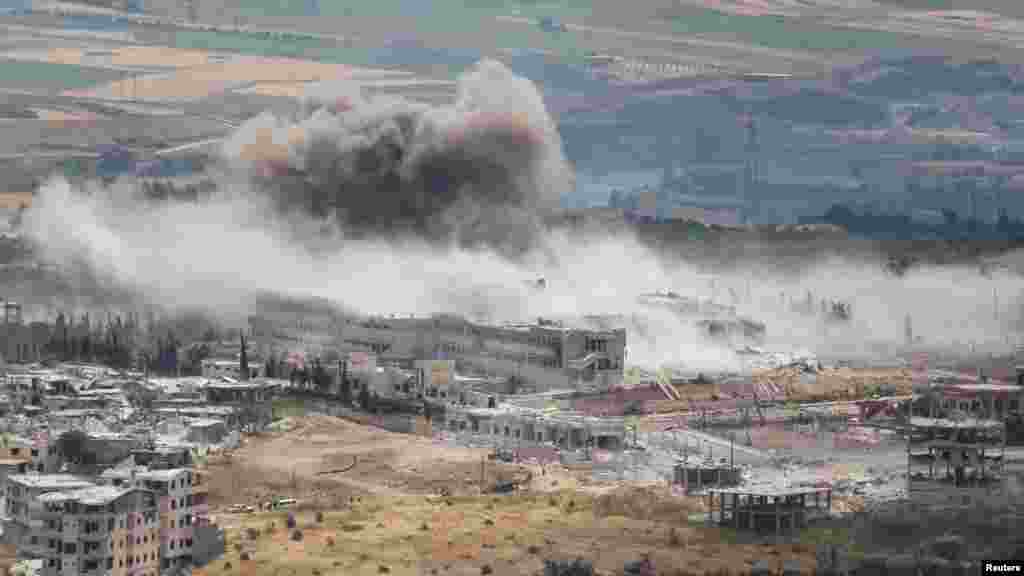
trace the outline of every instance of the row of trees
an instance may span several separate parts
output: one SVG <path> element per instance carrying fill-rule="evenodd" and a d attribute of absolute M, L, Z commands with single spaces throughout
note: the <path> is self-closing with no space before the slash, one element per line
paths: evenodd
<path fill-rule="evenodd" d="M 62 361 L 99 361 L 115 367 L 127 368 L 132 366 L 134 358 L 134 342 L 137 336 L 137 325 L 133 316 L 129 315 L 128 322 L 123 321 L 121 316 L 109 317 L 105 325 L 90 321 L 89 314 L 84 314 L 77 325 L 62 313 L 56 319 L 46 351 Z"/>

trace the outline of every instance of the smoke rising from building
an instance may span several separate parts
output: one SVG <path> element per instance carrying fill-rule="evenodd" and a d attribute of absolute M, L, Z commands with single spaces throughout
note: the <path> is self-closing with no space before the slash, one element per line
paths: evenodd
<path fill-rule="evenodd" d="M 222 177 L 214 195 L 197 203 L 145 202 L 133 193 L 129 181 L 83 193 L 59 179 L 45 184 L 23 224 L 44 259 L 61 264 L 84 263 L 109 285 L 143 294 L 150 302 L 174 311 L 201 311 L 233 322 L 255 313 L 268 295 L 291 299 L 326 299 L 344 310 L 364 314 L 461 314 L 477 320 L 514 321 L 605 316 L 629 329 L 627 363 L 649 366 L 672 364 L 699 370 L 739 369 L 740 360 L 730 347 L 708 342 L 696 324 L 636 302 L 638 295 L 668 288 L 687 296 L 736 305 L 737 312 L 767 324 L 766 350 L 804 349 L 822 355 L 877 356 L 879 344 L 891 351 L 904 344 L 904 317 L 913 317 L 915 334 L 932 346 L 961 352 L 973 341 L 979 348 L 1003 349 L 1016 326 L 1022 282 L 1019 276 L 983 277 L 966 268 L 916 268 L 896 279 L 877 267 L 836 257 L 793 275 L 762 259 L 740 268 L 715 272 L 713 286 L 705 269 L 658 254 L 626 232 L 543 230 L 539 220 L 571 185 L 572 173 L 562 157 L 559 138 L 535 88 L 497 63 L 484 62 L 462 79 L 454 106 L 436 107 L 395 99 L 363 99 L 349 86 L 315 97 L 298 119 L 263 115 L 241 128 L 224 146 L 233 171 Z M 792 302 L 811 292 L 813 301 L 838 300 L 852 303 L 852 320 L 838 326 L 795 311 Z M 999 291 L 1003 313 L 993 313 L 993 290 Z M 532 282 L 543 276 L 543 291 Z"/>
<path fill-rule="evenodd" d="M 459 80 L 453 105 L 434 107 L 399 98 L 365 98 L 349 85 L 309 96 L 303 112 L 291 120 L 266 114 L 247 123 L 225 144 L 226 157 L 252 173 L 252 187 L 267 193 L 281 211 L 299 210 L 318 218 L 336 219 L 349 237 L 414 237 L 442 243 L 453 242 L 466 247 L 484 245 L 512 255 L 530 249 L 539 231 L 541 216 L 559 206 L 559 198 L 571 189 L 572 172 L 564 160 L 560 138 L 537 89 L 527 80 L 517 77 L 498 61 L 481 61 Z"/>

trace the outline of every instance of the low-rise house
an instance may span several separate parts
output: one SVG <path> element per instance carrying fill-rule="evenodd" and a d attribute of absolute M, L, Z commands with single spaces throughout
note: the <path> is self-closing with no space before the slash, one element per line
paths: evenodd
<path fill-rule="evenodd" d="M 215 419 L 197 419 L 187 422 L 188 431 L 187 436 L 188 441 L 200 444 L 218 444 L 227 436 L 228 432 L 227 426 L 224 421 Z"/>
<path fill-rule="evenodd" d="M 190 451 L 187 447 L 169 446 L 155 446 L 134 450 L 132 453 L 133 460 L 136 465 L 145 467 L 149 469 L 161 469 L 184 468 L 191 465 L 191 455 Z"/>
<path fill-rule="evenodd" d="M 154 409 L 154 413 L 163 417 L 179 417 L 216 419 L 224 421 L 230 429 L 237 428 L 240 424 L 240 412 L 234 406 L 220 406 L 198 405 L 187 403 L 180 403 L 176 404 L 166 404 Z"/>
<path fill-rule="evenodd" d="M 204 389 L 205 399 L 210 405 L 217 406 L 230 407 L 234 409 L 239 425 L 255 429 L 261 429 L 268 425 L 272 419 L 271 402 L 277 387 L 275 383 L 259 380 L 245 382 L 210 381 Z"/>
<path fill-rule="evenodd" d="M 206 378 L 216 378 L 224 376 L 241 380 L 264 377 L 265 375 L 265 364 L 256 358 L 253 358 L 248 361 L 248 369 L 249 373 L 246 378 L 241 372 L 241 368 L 240 361 L 236 359 L 206 359 L 202 361 L 202 375 Z"/>

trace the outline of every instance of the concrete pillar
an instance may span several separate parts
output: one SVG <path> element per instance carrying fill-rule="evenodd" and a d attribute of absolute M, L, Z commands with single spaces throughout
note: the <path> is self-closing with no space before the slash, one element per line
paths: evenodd
<path fill-rule="evenodd" d="M 733 521 L 735 528 L 739 529 L 741 527 L 740 522 L 740 516 L 739 512 L 740 508 L 740 495 L 737 493 L 733 493 Z"/>
<path fill-rule="evenodd" d="M 773 497 L 774 504 L 775 524 L 775 528 L 776 536 L 779 536 L 781 532 L 781 513 L 779 499 L 778 495 Z"/>

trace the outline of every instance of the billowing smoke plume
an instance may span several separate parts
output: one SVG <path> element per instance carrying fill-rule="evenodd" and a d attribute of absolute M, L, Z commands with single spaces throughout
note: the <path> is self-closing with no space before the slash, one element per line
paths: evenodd
<path fill-rule="evenodd" d="M 544 213 L 558 206 L 560 196 L 570 190 L 571 177 L 555 127 L 534 84 L 513 74 L 498 61 L 482 61 L 459 80 L 455 102 L 452 106 L 434 107 L 399 98 L 363 98 L 359 91 L 344 86 L 322 96 L 312 93 L 299 118 L 285 119 L 267 114 L 245 124 L 224 147 L 227 156 L 252 170 L 255 187 L 270 193 L 279 209 L 299 209 L 319 218 L 337 218 L 349 237 L 412 235 L 434 241 L 454 241 L 463 246 L 485 245 L 518 254 L 532 247 Z"/>
<path fill-rule="evenodd" d="M 352 89 L 339 90 L 297 121 L 266 115 L 245 126 L 224 146 L 229 158 L 244 169 L 223 177 L 216 194 L 200 203 L 146 203 L 133 194 L 128 182 L 82 194 L 60 179 L 46 184 L 25 220 L 25 230 L 47 259 L 56 263 L 85 262 L 95 275 L 172 310 L 197 310 L 237 319 L 257 313 L 268 295 L 297 300 L 325 299 L 347 310 L 367 314 L 413 314 L 454 313 L 492 322 L 601 316 L 628 328 L 629 363 L 651 366 L 674 364 L 700 370 L 735 369 L 740 362 L 732 349 L 707 342 L 696 325 L 667 310 L 638 305 L 639 294 L 668 289 L 692 298 L 715 300 L 766 324 L 766 350 L 803 348 L 821 355 L 878 355 L 877 344 L 892 352 L 905 344 L 905 317 L 912 317 L 914 334 L 929 346 L 946 350 L 1006 350 L 1019 318 L 1021 278 L 1015 275 L 986 278 L 967 268 L 915 269 L 896 279 L 879 268 L 837 259 L 818 263 L 796 276 L 765 261 L 711 274 L 686 262 L 666 260 L 626 233 L 541 231 L 536 222 L 572 181 L 556 133 L 535 89 L 496 63 L 483 63 L 461 80 L 455 106 L 435 108 L 400 100 L 360 99 Z M 815 308 L 824 300 L 840 300 L 851 304 L 851 321 L 833 325 L 793 309 L 810 291 Z M 320 231 L 324 216 L 335 217 L 340 227 L 327 235 Z M 539 277 L 546 278 L 544 291 L 528 285 Z"/>

